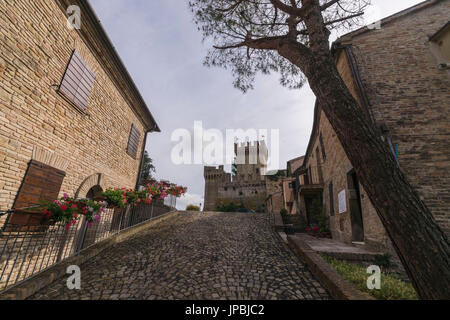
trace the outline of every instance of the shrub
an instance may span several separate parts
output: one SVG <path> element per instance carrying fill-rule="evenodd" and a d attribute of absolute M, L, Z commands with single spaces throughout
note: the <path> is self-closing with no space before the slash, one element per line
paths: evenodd
<path fill-rule="evenodd" d="M 186 211 L 200 211 L 200 207 L 195 205 L 190 204 L 190 206 L 189 204 L 186 208 Z"/>
<path fill-rule="evenodd" d="M 216 211 L 221 212 L 237 212 L 240 210 L 246 209 L 245 208 L 242 204 L 239 205 L 233 202 L 231 202 L 231 203 L 219 205 L 217 206 Z"/>
<path fill-rule="evenodd" d="M 282 215 L 286 215 L 288 213 L 287 209 L 283 208 L 280 210 L 280 214 Z"/>

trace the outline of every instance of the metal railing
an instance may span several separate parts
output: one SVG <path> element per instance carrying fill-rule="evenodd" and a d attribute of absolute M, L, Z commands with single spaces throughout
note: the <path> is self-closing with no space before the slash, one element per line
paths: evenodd
<path fill-rule="evenodd" d="M 13 210 L 4 213 L 6 221 L 0 231 L 0 293 L 37 274 L 95 244 L 124 230 L 155 218 L 171 211 L 175 210 L 176 198 L 163 201 L 173 205 L 166 205 L 161 202 L 157 202 L 150 204 L 137 204 L 137 206 L 129 206 L 123 209 L 115 208 L 108 208 L 101 215 L 101 219 L 89 226 L 85 220 L 81 219 L 69 228 L 57 223 L 53 225 L 27 226 L 9 223 Z"/>

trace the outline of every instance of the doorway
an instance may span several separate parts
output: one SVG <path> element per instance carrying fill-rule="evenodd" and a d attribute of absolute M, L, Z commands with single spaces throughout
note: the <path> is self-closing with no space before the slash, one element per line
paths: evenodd
<path fill-rule="evenodd" d="M 347 175 L 347 180 L 348 186 L 350 214 L 351 218 L 352 236 L 352 242 L 364 242 L 364 231 L 362 213 L 361 198 L 360 194 L 359 181 L 356 173 L 353 168 Z"/>

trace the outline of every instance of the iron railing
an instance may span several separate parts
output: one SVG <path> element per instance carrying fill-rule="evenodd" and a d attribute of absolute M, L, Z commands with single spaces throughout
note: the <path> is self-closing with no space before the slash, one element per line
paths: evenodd
<path fill-rule="evenodd" d="M 6 221 L 0 231 L 0 293 L 68 258 L 77 254 L 81 251 L 124 230 L 155 218 L 171 211 L 175 210 L 176 198 L 170 197 L 165 201 L 168 205 L 162 203 L 142 204 L 135 206 L 129 206 L 123 209 L 115 208 L 108 208 L 101 215 L 101 219 L 88 226 L 85 220 L 81 219 L 69 228 L 57 223 L 53 225 L 27 226 L 12 224 L 8 222 L 14 211 L 3 212 L 6 217 Z"/>

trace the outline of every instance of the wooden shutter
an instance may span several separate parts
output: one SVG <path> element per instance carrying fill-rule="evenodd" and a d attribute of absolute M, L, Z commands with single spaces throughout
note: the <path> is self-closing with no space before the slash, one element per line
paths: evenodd
<path fill-rule="evenodd" d="M 140 138 L 140 133 L 139 131 L 134 124 L 132 124 L 128 142 L 127 149 L 127 153 L 134 158 L 138 157 L 137 156 Z"/>
<path fill-rule="evenodd" d="M 41 200 L 46 201 L 52 201 L 57 199 L 63 180 L 65 176 L 65 172 L 39 162 L 32 160 L 30 163 L 18 194 L 15 201 L 14 208 L 16 209 L 25 208 L 37 205 L 39 205 Z"/>
<path fill-rule="evenodd" d="M 95 78 L 96 77 L 76 50 L 74 50 L 70 61 L 68 65 L 60 86 L 58 90 L 62 93 L 79 108 L 84 111 L 86 108 L 90 93 L 92 89 Z"/>

